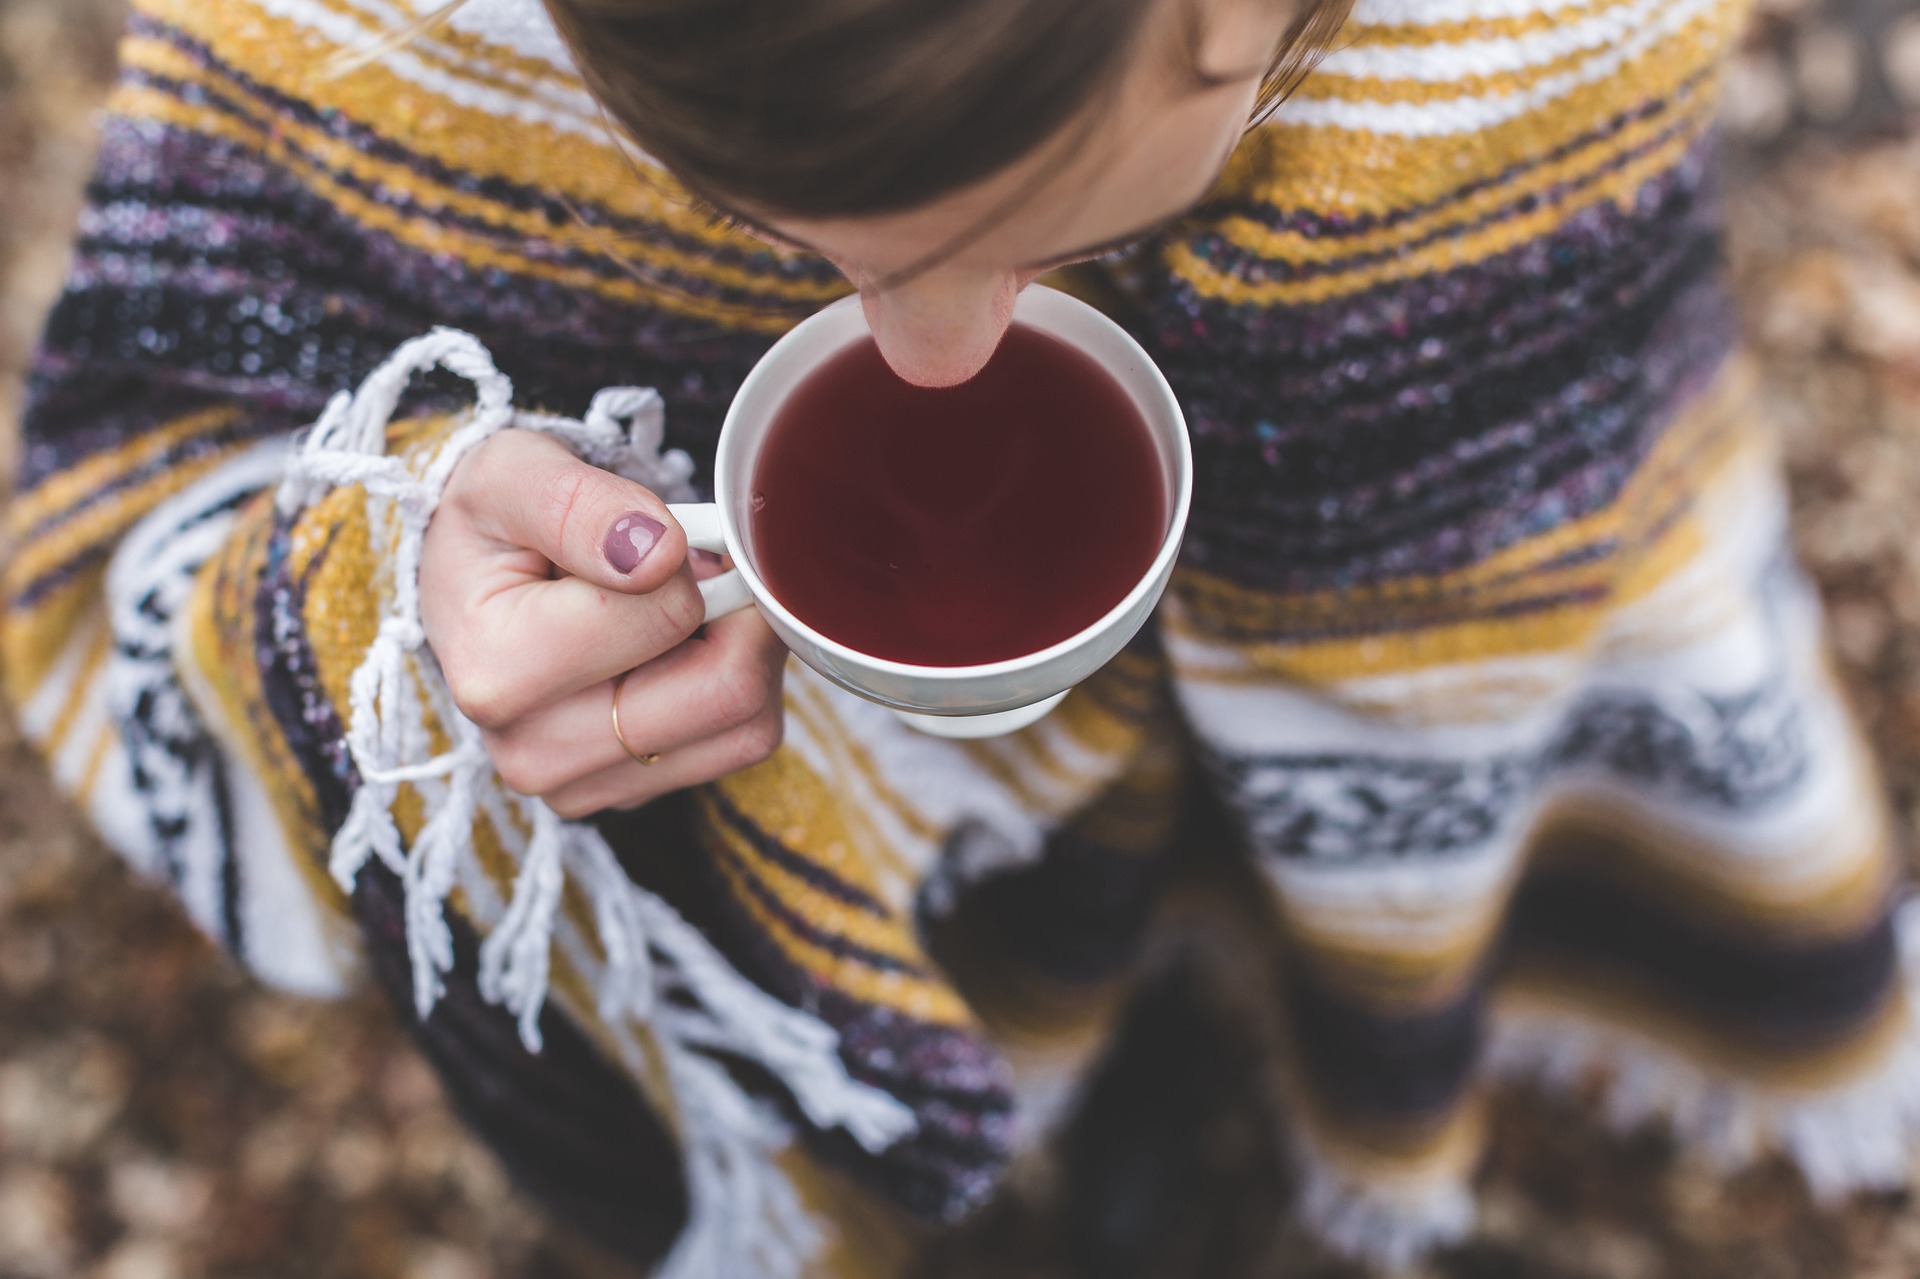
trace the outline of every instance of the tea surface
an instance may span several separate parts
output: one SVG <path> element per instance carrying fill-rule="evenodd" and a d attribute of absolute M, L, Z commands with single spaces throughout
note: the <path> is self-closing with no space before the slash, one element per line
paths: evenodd
<path fill-rule="evenodd" d="M 757 566 L 775 596 L 816 631 L 868 655 L 925 666 L 973 665 L 1021 656 L 1066 639 L 1097 620 L 1122 599 L 1150 567 L 1164 538 L 1168 515 L 1162 468 L 1148 427 L 1123 389 L 1093 359 L 1046 333 L 1016 323 L 982 372 L 956 388 L 913 387 L 890 371 L 870 338 L 839 352 L 806 378 L 780 408 L 755 466 L 749 533 Z"/>

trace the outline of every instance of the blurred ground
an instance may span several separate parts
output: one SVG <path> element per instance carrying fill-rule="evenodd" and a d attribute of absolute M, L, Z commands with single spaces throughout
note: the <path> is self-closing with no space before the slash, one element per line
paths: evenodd
<path fill-rule="evenodd" d="M 160 895 L 132 881 L 81 829 L 11 732 L 0 727 L 0 1279 L 322 1276 L 350 1279 L 545 1279 L 582 1270 L 452 1118 L 382 1002 L 315 1005 L 259 991 L 221 962 Z M 1731 258 L 1789 443 L 1801 550 L 1825 589 L 1848 682 L 1881 754 L 1906 836 L 1920 817 L 1920 440 L 1920 0 L 1766 0 L 1752 47 L 1729 86 Z M 1576 1110 L 1510 1097 L 1497 1106 L 1482 1240 L 1433 1264 L 1448 1279 L 1900 1279 L 1920 1275 L 1920 1206 L 1901 1196 L 1817 1212 L 1783 1168 L 1763 1168 L 1727 1182 L 1676 1159 L 1658 1135 L 1609 1139 Z M 1252 1093 L 1246 1047 L 1199 1023 L 1175 980 L 1152 1000 L 1136 1039 L 1209 1045 L 1204 1053 L 1141 1055 L 1102 1083 L 1093 1134 L 1079 1159 L 1097 1192 L 1042 1210 L 999 1210 L 936 1268 L 952 1275 L 1049 1276 L 1071 1262 L 1103 1278 L 1343 1275 L 1274 1219 L 1285 1180 Z M 11 423 L 24 356 L 64 270 L 65 246 L 90 155 L 90 114 L 111 69 L 115 0 L 0 0 L 0 422 Z"/>

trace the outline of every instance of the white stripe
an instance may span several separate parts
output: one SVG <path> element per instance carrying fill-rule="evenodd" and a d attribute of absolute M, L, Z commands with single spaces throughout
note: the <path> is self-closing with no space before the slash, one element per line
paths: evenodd
<path fill-rule="evenodd" d="M 926 870 L 938 860 L 939 836 L 929 840 L 918 833 L 877 790 L 874 780 L 845 755 L 845 737 L 827 711 L 792 691 L 796 676 L 788 675 L 784 744 L 849 808 L 863 815 L 891 860 L 869 858 L 879 897 L 895 910 L 907 910 Z M 915 819 L 941 831 L 931 817 L 896 795 L 896 800 L 910 809 Z M 823 716 L 827 722 L 814 726 Z"/>
<path fill-rule="evenodd" d="M 799 662 L 790 663 L 788 680 L 811 685 L 819 694 L 814 704 L 827 706 L 830 720 L 822 729 L 860 743 L 882 783 L 944 838 L 959 830 L 971 830 L 975 849 L 998 848 L 995 859 L 1022 860 L 1038 855 L 1046 834 L 1039 817 L 956 744 L 924 735 L 907 727 L 891 711 L 838 688 Z M 811 752 L 813 767 L 828 769 L 820 775 L 846 784 L 855 780 L 831 766 L 821 746 L 808 744 L 806 729 L 793 717 L 789 727 L 800 727 L 795 746 Z M 885 813 L 888 806 L 878 801 L 865 809 L 870 814 Z M 899 849 L 926 848 L 925 841 L 915 840 Z"/>
<path fill-rule="evenodd" d="M 346 994 L 358 963 L 343 928 L 332 924 L 329 908 L 317 900 L 288 843 L 284 829 L 261 780 L 252 773 L 237 738 L 241 731 L 227 721 L 222 703 L 194 658 L 191 635 L 192 613 L 184 609 L 173 617 L 175 668 L 182 686 L 224 757 L 229 813 L 233 826 L 228 854 L 237 864 L 237 884 L 233 909 L 240 923 L 240 957 L 251 971 L 273 986 L 308 996 L 327 997 Z"/>
<path fill-rule="evenodd" d="M 106 680 L 96 677 L 81 694 L 81 700 L 74 717 L 62 741 L 54 745 L 48 768 L 62 791 L 73 792 L 83 778 L 100 733 L 107 728 Z"/>
<path fill-rule="evenodd" d="M 1372 718 L 1388 718 L 1400 729 L 1442 724 L 1456 729 L 1483 720 L 1511 721 L 1563 694 L 1587 667 L 1588 655 L 1577 648 L 1557 652 L 1468 659 L 1406 671 L 1332 681 L 1311 686 L 1318 697 Z M 1241 648 L 1173 632 L 1163 635 L 1183 686 L 1217 686 L 1222 697 L 1231 697 L 1236 690 L 1287 683 L 1300 684 L 1261 670 Z"/>
<path fill-rule="evenodd" d="M 1681 1143 L 1727 1169 L 1752 1160 L 1770 1149 L 1787 1154 L 1799 1165 L 1817 1201 L 1830 1202 L 1856 1189 L 1900 1187 L 1914 1180 L 1913 1152 L 1920 1135 L 1920 1004 L 1912 993 L 1920 987 L 1920 962 L 1915 961 L 1920 930 L 1910 901 L 1895 913 L 1904 991 L 1901 1035 L 1876 1061 L 1837 1086 L 1814 1089 L 1751 1083 L 1713 1071 L 1627 1023 L 1557 1007 L 1507 991 L 1497 997 L 1485 1057 L 1486 1072 L 1495 1080 L 1528 1082 L 1589 1101 L 1595 1081 L 1604 1081 L 1600 1104 L 1610 1126 L 1626 1131 L 1662 1119 Z"/>
<path fill-rule="evenodd" d="M 205 731 L 197 709 L 180 684 L 180 665 L 174 661 L 175 622 L 183 618 L 198 568 L 220 550 L 234 515 L 218 509 L 237 496 L 269 487 L 279 472 L 286 444 L 275 440 L 253 446 L 158 505 L 128 531 L 109 562 L 104 590 L 117 647 L 98 686 L 104 712 L 126 726 L 137 716 L 159 735 L 185 739 Z M 213 937 L 222 935 L 225 892 L 221 877 L 225 856 L 219 808 L 210 776 L 198 761 L 169 758 L 141 790 L 142 818 L 158 812 L 181 823 L 182 835 L 165 845 L 179 863 L 180 877 L 176 890 L 191 917 Z M 131 824 L 121 829 L 134 842 L 116 846 L 136 867 L 155 868 L 162 843 L 151 826 L 137 833 Z M 153 770 L 158 760 L 148 758 L 144 765 Z"/>
<path fill-rule="evenodd" d="M 1575 654 L 1558 658 L 1552 682 L 1564 691 L 1558 697 L 1529 701 L 1513 718 L 1476 723 L 1414 724 L 1371 709 L 1367 714 L 1342 706 L 1349 684 L 1321 690 L 1283 683 L 1210 683 L 1186 676 L 1186 640 L 1167 632 L 1164 643 L 1179 675 L 1175 686 L 1188 717 L 1203 737 L 1218 749 L 1235 756 L 1323 751 L 1418 759 L 1477 759 L 1493 753 L 1532 749 L 1559 723 L 1583 663 Z M 1416 686 L 1428 680 L 1444 688 L 1494 663 L 1462 663 L 1452 668 L 1393 677 L 1400 698 L 1417 697 Z M 1360 705 L 1380 705 L 1374 698 L 1361 698 Z"/>
<path fill-rule="evenodd" d="M 153 839 L 146 802 L 133 786 L 130 760 L 119 734 L 111 728 L 106 728 L 110 738 L 87 802 L 88 819 L 107 846 L 115 850 L 139 873 L 150 876 L 159 873 L 152 857 Z"/>
<path fill-rule="evenodd" d="M 95 617 L 72 633 L 52 667 L 33 692 L 18 708 L 18 721 L 23 734 L 35 745 L 44 749 L 49 745 L 45 739 L 65 705 L 92 647 L 97 641 L 104 619 Z"/>
<path fill-rule="evenodd" d="M 1554 13 L 1564 9 L 1590 4 L 1593 0 L 1357 0 L 1350 22 L 1357 25 L 1428 26 L 1483 20 L 1520 18 Z"/>
<path fill-rule="evenodd" d="M 1444 855 L 1350 864 L 1268 856 L 1259 863 L 1292 913 L 1312 921 L 1314 932 L 1395 950 L 1444 944 L 1463 930 L 1483 923 L 1504 901 L 1534 816 L 1533 810 L 1518 815 L 1505 829 L 1477 847 Z"/>
<path fill-rule="evenodd" d="M 1460 98 L 1438 103 L 1400 103 L 1360 102 L 1302 96 L 1283 102 L 1270 118 L 1275 124 L 1299 127 L 1331 128 L 1401 137 L 1437 137 L 1472 133 L 1491 128 L 1542 109 L 1584 87 L 1604 80 L 1702 15 L 1720 7 L 1724 0 L 1676 0 L 1658 19 L 1615 48 L 1604 51 L 1579 66 L 1544 79 L 1516 93 Z"/>
<path fill-rule="evenodd" d="M 444 19 L 447 27 L 474 36 L 519 55 L 543 61 L 560 71 L 574 73 L 575 63 L 540 0 L 468 0 Z M 399 0 L 395 5 L 376 0 L 340 0 L 345 4 L 377 19 L 392 29 L 441 9 L 447 0 Z"/>
<path fill-rule="evenodd" d="M 1515 72 L 1547 64 L 1583 51 L 1618 44 L 1669 7 L 1669 0 L 1638 0 L 1634 3 L 1619 5 L 1583 19 L 1517 37 L 1480 39 L 1420 47 L 1392 46 L 1361 47 L 1336 50 L 1318 64 L 1317 73 L 1386 80 L 1408 80 L 1423 83 L 1447 83 L 1471 77 Z"/>
<path fill-rule="evenodd" d="M 432 66 L 404 48 L 383 56 L 381 65 L 398 76 L 460 106 L 586 138 L 612 146 L 605 123 L 585 90 L 570 93 L 558 87 L 528 87 L 526 94 L 512 94 Z M 351 16 L 324 7 L 312 0 L 253 0 L 255 7 L 271 15 L 300 25 L 347 49 L 363 47 L 372 38 L 364 25 Z M 370 0 L 357 0 L 364 9 Z"/>
<path fill-rule="evenodd" d="M 567 74 L 576 74 L 575 62 L 540 0 L 471 0 L 452 14 L 448 25 L 455 29 L 509 49 L 520 55 L 540 60 Z M 438 6 L 441 0 L 411 0 L 417 10 L 426 11 Z"/>

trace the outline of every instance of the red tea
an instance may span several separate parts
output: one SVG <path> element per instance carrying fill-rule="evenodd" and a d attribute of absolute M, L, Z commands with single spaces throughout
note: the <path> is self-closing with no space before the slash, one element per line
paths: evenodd
<path fill-rule="evenodd" d="M 801 382 L 779 408 L 757 461 L 752 483 L 750 536 L 760 574 L 775 596 L 813 629 L 864 654 L 923 666 L 973 665 L 1026 655 L 1069 637 L 1101 618 L 1145 575 L 1163 542 L 1168 516 L 1163 470 L 1148 426 L 1122 387 L 1087 355 L 1032 327 L 1015 324 L 983 371 L 961 386 L 937 389 L 914 387 L 893 374 L 870 338 L 837 353 Z"/>

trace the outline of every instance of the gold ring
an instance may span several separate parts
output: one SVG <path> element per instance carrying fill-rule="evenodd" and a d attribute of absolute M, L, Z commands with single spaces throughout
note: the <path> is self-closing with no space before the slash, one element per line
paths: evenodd
<path fill-rule="evenodd" d="M 611 715 L 613 734 L 625 753 L 636 762 L 644 766 L 652 766 L 659 758 L 658 753 L 649 753 L 643 754 L 635 751 L 626 741 L 621 727 L 619 713 L 619 699 L 626 677 L 631 672 L 624 672 L 614 679 L 611 706 Z"/>

